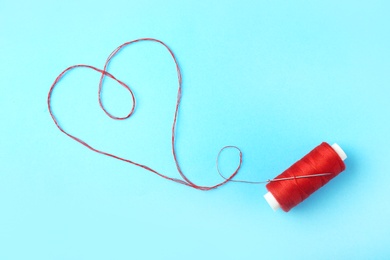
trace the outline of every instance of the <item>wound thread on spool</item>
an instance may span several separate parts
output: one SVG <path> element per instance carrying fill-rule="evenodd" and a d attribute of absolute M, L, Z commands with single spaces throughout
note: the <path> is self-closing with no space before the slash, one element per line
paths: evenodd
<path fill-rule="evenodd" d="M 347 157 L 345 153 L 338 144 L 333 144 L 331 147 L 328 143 L 323 142 L 298 161 L 291 166 L 286 170 L 274 179 L 290 178 L 289 180 L 281 181 L 271 181 L 266 186 L 268 193 L 264 195 L 264 197 L 268 203 L 275 211 L 279 208 L 287 212 L 307 198 L 312 194 L 331 180 L 345 169 L 344 161 Z M 322 173 L 328 173 L 330 174 L 311 178 L 295 178 L 297 177 L 318 174 Z"/>

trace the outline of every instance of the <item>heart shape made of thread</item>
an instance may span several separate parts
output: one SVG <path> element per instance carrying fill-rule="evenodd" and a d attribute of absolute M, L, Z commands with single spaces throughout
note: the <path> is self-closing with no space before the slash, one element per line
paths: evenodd
<path fill-rule="evenodd" d="M 201 186 L 197 185 L 188 179 L 188 178 L 183 172 L 178 161 L 176 153 L 176 147 L 175 136 L 178 113 L 182 95 L 182 77 L 180 68 L 176 58 L 172 50 L 163 42 L 157 39 L 151 38 L 141 38 L 124 43 L 111 52 L 106 61 L 103 69 L 100 69 L 93 66 L 82 64 L 74 65 L 67 68 L 59 74 L 50 88 L 47 99 L 48 109 L 53 120 L 58 129 L 72 139 L 93 151 L 137 166 L 154 173 L 166 179 L 200 190 L 209 190 L 217 188 L 232 180 L 236 175 L 241 167 L 242 161 L 242 153 L 240 149 L 234 146 L 227 146 L 221 149 L 230 148 L 236 148 L 239 152 L 239 164 L 233 173 L 227 179 L 221 175 L 225 180 L 212 186 Z M 172 129 L 171 141 L 172 152 L 177 169 L 183 180 L 167 176 L 147 166 L 136 162 L 95 148 L 81 139 L 65 131 L 59 123 L 53 112 L 51 99 L 53 91 L 61 79 L 70 71 L 79 68 L 87 68 L 95 71 L 101 73 L 101 77 L 99 83 L 98 98 L 100 107 L 106 114 L 106 115 L 115 120 L 123 120 L 131 117 L 135 110 L 136 100 L 133 92 L 129 86 L 107 71 L 107 68 L 111 60 L 117 55 L 120 50 L 129 45 L 144 41 L 148 41 L 155 42 L 164 46 L 169 52 L 176 66 L 178 81 L 178 89 L 176 105 Z M 127 90 L 130 94 L 132 99 L 132 107 L 129 113 L 123 117 L 117 117 L 108 112 L 103 103 L 102 104 L 101 92 L 103 85 L 103 81 L 106 76 L 114 80 Z"/>

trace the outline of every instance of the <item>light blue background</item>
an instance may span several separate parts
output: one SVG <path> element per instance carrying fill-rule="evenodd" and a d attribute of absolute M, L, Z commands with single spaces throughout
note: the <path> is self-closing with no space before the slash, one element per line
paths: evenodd
<path fill-rule="evenodd" d="M 0 5 L 0 120 L 0 259 L 304 259 L 385 259 L 390 257 L 390 126 L 389 122 L 390 76 L 390 5 L 388 1 L 136 1 L 33 1 L 1 0 Z M 266 190 L 264 185 L 229 184 L 211 192 L 202 192 L 164 180 L 142 169 L 92 152 L 57 131 L 48 113 L 46 99 L 49 87 L 60 72 L 70 65 L 84 63 L 102 68 L 107 55 L 120 44 L 140 37 L 153 37 L 165 41 L 177 55 L 183 74 L 183 98 L 178 125 L 178 156 L 186 174 L 197 184 L 210 185 L 220 181 L 215 168 L 215 157 L 223 145 L 238 145 L 244 153 L 244 163 L 238 179 L 260 180 L 274 177 L 321 142 L 339 143 L 348 154 L 346 171 L 289 213 L 272 211 L 262 197 Z M 99 74 L 83 69 L 70 73 L 59 85 L 53 97 L 53 107 L 62 125 L 68 130 L 99 148 L 150 166 L 170 176 L 178 177 L 170 150 L 170 130 L 177 88 L 175 69 L 167 51 L 157 44 L 143 43 L 128 47 L 113 61 L 110 72 L 133 87 L 138 103 L 135 117 L 123 122 L 111 121 L 98 107 L 96 94 Z M 103 96 L 110 111 L 121 116 L 130 109 L 129 96 L 108 79 Z M 234 169 L 237 159 L 231 150 L 221 160 L 224 172 Z"/>

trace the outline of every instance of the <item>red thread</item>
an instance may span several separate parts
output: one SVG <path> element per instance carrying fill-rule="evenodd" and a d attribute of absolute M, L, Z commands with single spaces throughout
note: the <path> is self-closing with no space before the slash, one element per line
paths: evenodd
<path fill-rule="evenodd" d="M 239 155 L 239 164 L 234 173 L 223 181 L 213 186 L 201 186 L 197 185 L 191 181 L 189 179 L 182 171 L 177 158 L 175 137 L 177 118 L 182 95 L 182 79 L 180 67 L 174 54 L 170 48 L 163 42 L 159 40 L 151 38 L 142 38 L 136 40 L 130 41 L 123 44 L 116 48 L 108 57 L 103 69 L 100 69 L 93 66 L 83 64 L 71 66 L 66 69 L 56 78 L 49 91 L 47 100 L 49 112 L 55 124 L 59 130 L 74 140 L 80 143 L 89 149 L 93 151 L 137 166 L 154 173 L 166 179 L 200 190 L 211 190 L 223 185 L 233 179 L 241 167 L 242 161 L 242 154 L 240 150 Z M 183 180 L 167 176 L 156 171 L 148 166 L 96 149 L 81 139 L 65 131 L 60 125 L 52 110 L 51 101 L 51 97 L 54 89 L 67 72 L 77 68 L 88 68 L 101 73 L 98 92 L 98 98 L 100 106 L 109 117 L 115 120 L 123 120 L 129 118 L 134 112 L 136 100 L 132 91 L 128 85 L 116 78 L 106 70 L 110 62 L 120 50 L 127 46 L 140 41 L 149 41 L 158 43 L 164 46 L 169 52 L 172 57 L 176 67 L 178 80 L 178 89 L 176 105 L 172 127 L 171 141 L 172 153 L 177 169 Z M 117 82 L 129 92 L 132 98 L 133 103 L 132 108 L 128 115 L 124 117 L 117 117 L 109 113 L 106 109 L 101 98 L 101 92 L 103 85 L 103 81 L 106 76 L 111 78 Z"/>
<path fill-rule="evenodd" d="M 290 180 L 271 182 L 266 185 L 266 187 L 272 194 L 278 202 L 283 210 L 287 212 L 292 208 L 299 204 L 317 190 L 323 186 L 345 169 L 345 164 L 339 156 L 329 144 L 323 142 L 281 174 L 274 179 L 293 177 L 294 179 Z M 322 173 L 332 173 L 328 175 L 312 178 L 296 178 L 298 176 L 302 176 L 314 174 L 319 174 Z"/>

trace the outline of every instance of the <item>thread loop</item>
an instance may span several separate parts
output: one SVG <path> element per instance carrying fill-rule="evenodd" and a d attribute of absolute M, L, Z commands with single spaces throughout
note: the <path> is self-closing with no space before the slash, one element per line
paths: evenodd
<path fill-rule="evenodd" d="M 194 183 L 184 174 L 177 158 L 176 149 L 176 127 L 179 109 L 182 96 L 182 74 L 176 57 L 171 49 L 162 41 L 152 38 L 142 38 L 124 43 L 111 52 L 106 61 L 103 69 L 100 69 L 93 66 L 81 64 L 68 67 L 58 75 L 50 88 L 47 99 L 48 109 L 53 120 L 58 129 L 66 135 L 91 150 L 97 153 L 123 161 L 142 168 L 168 180 L 200 190 L 209 190 L 217 188 L 229 182 L 239 172 L 242 162 L 242 155 L 240 152 L 240 163 L 236 169 L 228 178 L 217 184 L 210 186 L 201 186 Z M 134 113 L 136 105 L 136 100 L 133 92 L 129 86 L 107 71 L 107 69 L 112 59 L 125 47 L 141 41 L 148 41 L 157 43 L 163 46 L 170 54 L 175 64 L 177 75 L 178 85 L 177 98 L 171 134 L 171 143 L 172 153 L 176 167 L 183 180 L 173 178 L 158 172 L 150 167 L 122 157 L 102 151 L 92 146 L 81 139 L 67 132 L 59 123 L 53 112 L 51 98 L 53 91 L 62 78 L 70 71 L 79 68 L 88 68 L 101 73 L 98 89 L 98 101 L 101 108 L 105 113 L 106 115 L 115 120 L 124 120 L 130 117 Z M 102 90 L 105 77 L 108 77 L 116 81 L 130 93 L 132 100 L 132 107 L 129 113 L 123 117 L 117 117 L 110 113 L 106 108 L 102 100 Z"/>

